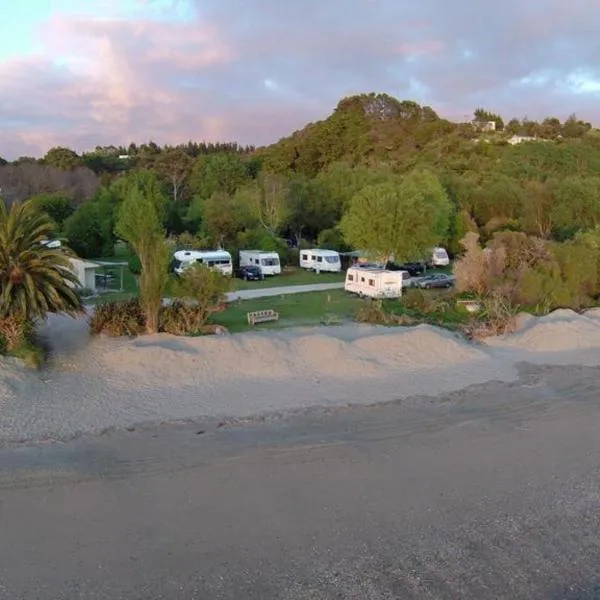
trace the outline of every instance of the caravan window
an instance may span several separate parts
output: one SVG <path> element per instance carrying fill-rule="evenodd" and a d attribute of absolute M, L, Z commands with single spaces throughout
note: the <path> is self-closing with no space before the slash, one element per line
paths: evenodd
<path fill-rule="evenodd" d="M 308 254 L 302 254 L 302 260 L 306 260 L 304 261 L 308 260 Z"/>
<path fill-rule="evenodd" d="M 318 256 L 317 258 L 317 262 L 323 262 L 323 258 L 322 256 Z"/>
<path fill-rule="evenodd" d="M 363 277 L 361 277 L 361 283 L 364 283 L 365 282 L 365 278 Z"/>
<path fill-rule="evenodd" d="M 339 257 L 337 256 L 328 256 L 327 258 L 326 256 L 326 261 L 331 264 L 335 264 L 339 262 Z"/>
<path fill-rule="evenodd" d="M 261 261 L 263 266 L 275 266 L 279 265 L 279 260 L 276 258 L 265 258 Z"/>
<path fill-rule="evenodd" d="M 375 285 L 375 280 L 373 279 L 369 279 L 369 282 L 368 282 L 370 286 L 374 287 Z"/>
<path fill-rule="evenodd" d="M 351 274 L 350 273 L 347 277 L 348 281 L 354 281 L 354 276 Z"/>

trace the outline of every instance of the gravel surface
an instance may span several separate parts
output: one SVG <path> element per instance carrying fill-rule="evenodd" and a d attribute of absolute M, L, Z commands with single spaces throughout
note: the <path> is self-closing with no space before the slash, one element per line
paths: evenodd
<path fill-rule="evenodd" d="M 353 325 L 195 338 L 178 338 L 163 334 L 132 339 L 90 338 L 86 321 L 53 316 L 43 332 L 54 348 L 50 367 L 35 373 L 10 358 L 0 361 L 0 443 L 42 439 L 68 439 L 86 432 L 100 432 L 108 428 L 125 428 L 143 422 L 169 421 L 174 419 L 243 417 L 322 406 L 364 405 L 423 395 L 440 395 L 492 380 L 515 381 L 518 363 L 599 365 L 600 361 L 600 320 L 594 312 L 586 316 L 562 310 L 546 318 L 523 320 L 523 328 L 514 335 L 489 341 L 487 345 L 470 343 L 451 333 L 424 325 L 412 328 L 389 328 Z"/>

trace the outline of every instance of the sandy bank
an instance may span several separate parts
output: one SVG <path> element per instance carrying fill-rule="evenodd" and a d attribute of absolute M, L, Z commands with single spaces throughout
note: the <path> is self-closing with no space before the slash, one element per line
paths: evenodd
<path fill-rule="evenodd" d="M 519 332 L 474 345 L 449 332 L 426 326 L 390 329 L 363 325 L 276 331 L 229 336 L 194 338 L 177 338 L 163 334 L 130 340 L 89 337 L 85 322 L 54 316 L 44 330 L 55 351 L 49 369 L 34 374 L 12 359 L 0 361 L 0 442 L 47 438 L 68 438 L 83 432 L 96 432 L 111 427 L 125 427 L 142 422 L 208 417 L 238 417 L 317 406 L 336 406 L 382 402 L 420 395 L 438 395 L 493 380 L 511 381 L 517 377 L 516 363 L 523 361 L 558 364 L 600 364 L 600 314 L 596 311 L 580 316 L 570 311 L 558 311 L 547 317 L 522 319 Z"/>

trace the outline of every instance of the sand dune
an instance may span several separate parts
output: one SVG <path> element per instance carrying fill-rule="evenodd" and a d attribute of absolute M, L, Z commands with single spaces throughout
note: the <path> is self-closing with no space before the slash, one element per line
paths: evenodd
<path fill-rule="evenodd" d="M 192 338 L 178 338 L 164 334 L 130 339 L 90 338 L 85 322 L 54 316 L 43 330 L 54 348 L 50 367 L 40 372 L 32 372 L 13 359 L 0 359 L 0 443 L 46 437 L 67 438 L 80 433 L 133 425 L 140 422 L 207 417 L 243 417 L 271 411 L 297 410 L 313 406 L 336 406 L 364 404 L 446 393 L 493 380 L 511 381 L 517 378 L 516 364 L 523 361 L 558 364 L 600 364 L 600 310 L 579 315 L 571 311 L 557 311 L 543 318 L 521 318 L 517 333 L 487 340 L 485 344 L 472 344 L 457 335 L 425 325 L 409 328 L 388 328 L 360 325 L 248 333 L 241 335 Z"/>

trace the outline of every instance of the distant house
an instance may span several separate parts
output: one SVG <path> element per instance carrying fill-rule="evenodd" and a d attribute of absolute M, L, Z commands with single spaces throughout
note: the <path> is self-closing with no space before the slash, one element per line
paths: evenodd
<path fill-rule="evenodd" d="M 73 257 L 70 257 L 69 260 L 71 264 L 72 270 L 75 274 L 78 280 L 79 287 L 87 289 L 96 292 L 96 270 L 101 267 L 96 263 Z"/>
<path fill-rule="evenodd" d="M 514 145 L 516 145 L 524 142 L 537 141 L 548 141 L 536 137 L 530 136 L 525 136 L 513 135 L 512 137 L 507 140 L 509 144 Z"/>
<path fill-rule="evenodd" d="M 472 124 L 478 131 L 489 132 L 496 131 L 496 121 L 483 121 L 473 120 Z"/>

